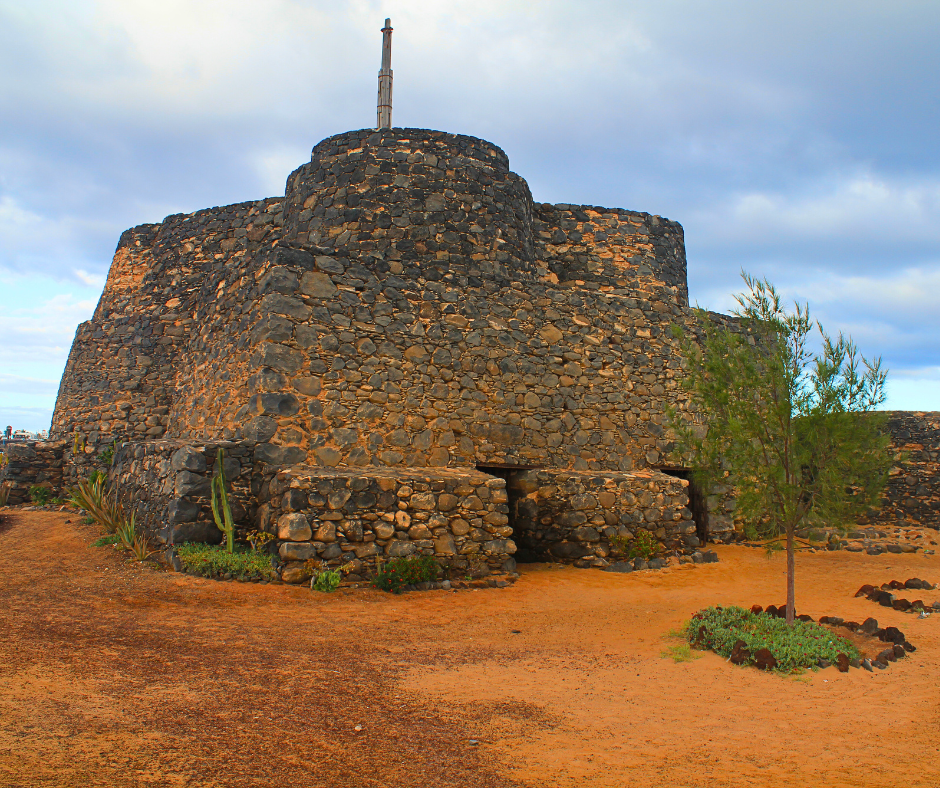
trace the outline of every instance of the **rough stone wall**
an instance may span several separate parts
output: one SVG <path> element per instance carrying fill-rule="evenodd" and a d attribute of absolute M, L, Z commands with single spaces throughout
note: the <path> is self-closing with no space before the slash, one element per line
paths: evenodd
<path fill-rule="evenodd" d="M 628 474 L 580 473 L 545 470 L 532 470 L 512 475 L 509 492 L 514 510 L 514 531 L 520 555 L 528 560 L 551 560 L 572 561 L 583 566 L 606 566 L 616 558 L 616 549 L 611 540 L 614 536 L 633 540 L 639 531 L 647 531 L 665 551 L 687 552 L 699 545 L 691 512 L 688 507 L 688 482 L 656 471 L 640 471 Z"/>
<path fill-rule="evenodd" d="M 193 322 L 186 353 L 177 366 L 175 402 L 170 414 L 169 436 L 199 440 L 229 440 L 240 437 L 239 427 L 248 401 L 248 382 L 253 370 L 249 338 L 260 329 L 257 305 L 250 295 L 256 287 L 258 268 L 264 266 L 281 234 L 281 201 L 272 199 L 250 205 L 239 219 L 244 244 L 230 249 L 229 254 L 206 268 L 193 311 Z"/>
<path fill-rule="evenodd" d="M 524 180 L 510 170 L 506 154 L 492 143 L 470 137 L 418 129 L 360 130 L 328 138 L 314 147 L 310 163 L 299 168 L 288 179 L 285 200 L 285 238 L 289 242 L 326 248 L 336 255 L 352 258 L 372 257 L 390 264 L 397 262 L 445 267 L 449 264 L 475 264 L 482 276 L 499 276 L 505 266 L 534 269 L 531 196 Z"/>
<path fill-rule="evenodd" d="M 544 262 L 559 281 L 576 283 L 582 287 L 600 286 L 616 294 L 634 296 L 640 293 L 666 300 L 673 298 L 682 306 L 688 305 L 684 236 L 681 225 L 658 216 L 637 212 L 593 206 L 555 205 L 535 203 L 534 208 L 534 227 L 537 259 Z"/>
<path fill-rule="evenodd" d="M 193 444 L 172 439 L 127 443 L 117 451 L 109 475 L 109 482 L 117 491 L 127 513 L 136 512 L 136 524 L 164 543 L 176 544 L 188 541 L 220 542 L 223 534 L 215 527 L 211 506 L 211 479 L 214 473 L 218 450 L 224 449 L 224 467 L 233 519 L 241 533 L 251 529 L 254 511 L 251 488 L 253 467 L 250 457 L 250 449 L 232 442 Z"/>
<path fill-rule="evenodd" d="M 77 431 L 90 447 L 103 448 L 113 437 L 141 440 L 164 436 L 176 401 L 177 371 L 181 362 L 194 358 L 189 341 L 197 307 L 214 297 L 204 291 L 205 278 L 224 279 L 224 269 L 242 265 L 241 259 L 268 234 L 277 217 L 265 211 L 280 200 L 267 200 L 199 211 L 193 214 L 168 216 L 160 225 L 145 225 L 126 231 L 121 237 L 103 294 L 92 319 L 79 325 L 60 386 L 51 431 L 54 438 L 67 438 Z M 257 220 L 259 210 L 265 221 Z"/>
<path fill-rule="evenodd" d="M 896 465 L 891 469 L 882 507 L 868 522 L 874 523 L 910 524 L 940 527 L 940 412 L 888 412 L 888 428 L 898 460 Z"/>
<path fill-rule="evenodd" d="M 636 298 L 530 280 L 472 286 L 469 273 L 452 264 L 439 281 L 427 279 L 428 266 L 402 265 L 395 275 L 379 261 L 355 262 L 335 256 L 283 249 L 262 274 L 253 299 L 261 299 L 253 341 L 258 367 L 250 381 L 252 398 L 241 435 L 296 449 L 296 459 L 331 467 L 382 465 L 413 467 L 514 464 L 583 469 L 631 470 L 660 463 L 669 444 L 664 427 L 666 406 L 676 398 L 680 359 L 668 326 L 687 318 L 674 299 Z"/>
<path fill-rule="evenodd" d="M 285 565 L 282 577 L 292 583 L 302 576 L 304 562 L 313 559 L 334 567 L 351 562 L 352 580 L 372 576 L 378 563 L 392 558 L 415 555 L 436 555 L 450 570 L 469 571 L 481 565 L 493 569 L 514 569 L 512 531 L 508 524 L 508 501 L 504 480 L 474 471 L 385 471 L 378 469 L 337 471 L 299 466 L 279 471 L 265 482 L 259 497 L 258 525 L 278 537 L 278 553 Z"/>
<path fill-rule="evenodd" d="M 0 468 L 0 484 L 5 484 L 9 490 L 7 502 L 9 506 L 30 502 L 30 488 L 34 486 L 48 486 L 56 496 L 62 488 L 62 477 L 63 457 L 66 447 L 66 441 L 49 441 L 30 444 L 10 443 L 3 452 L 7 462 Z"/>

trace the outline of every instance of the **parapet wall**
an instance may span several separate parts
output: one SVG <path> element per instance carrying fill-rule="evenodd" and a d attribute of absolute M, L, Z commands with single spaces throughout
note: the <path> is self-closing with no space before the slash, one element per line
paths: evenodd
<path fill-rule="evenodd" d="M 60 385 L 51 431 L 54 438 L 70 439 L 75 433 L 93 449 L 102 448 L 113 439 L 152 439 L 166 435 L 174 406 L 178 403 L 177 374 L 196 358 L 189 340 L 197 309 L 216 300 L 218 283 L 226 279 L 226 271 L 243 266 L 243 260 L 278 230 L 280 199 L 246 203 L 168 217 L 160 224 L 139 226 L 122 234 L 102 296 L 92 319 L 79 326 Z"/>

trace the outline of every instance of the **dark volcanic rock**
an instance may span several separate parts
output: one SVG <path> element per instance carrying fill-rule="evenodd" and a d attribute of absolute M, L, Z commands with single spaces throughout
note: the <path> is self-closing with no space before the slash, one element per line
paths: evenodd
<path fill-rule="evenodd" d="M 745 664 L 750 658 L 750 651 L 747 649 L 744 641 L 739 639 L 734 644 L 729 659 L 732 664 L 739 665 Z"/>
<path fill-rule="evenodd" d="M 776 668 L 778 664 L 777 661 L 769 649 L 763 648 L 754 653 L 754 663 L 757 668 L 764 670 L 771 670 Z"/>

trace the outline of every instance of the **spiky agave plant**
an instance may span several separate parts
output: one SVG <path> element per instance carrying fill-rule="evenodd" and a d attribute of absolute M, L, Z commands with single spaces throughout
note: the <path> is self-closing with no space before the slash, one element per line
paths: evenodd
<path fill-rule="evenodd" d="M 136 531 L 136 513 L 132 512 L 130 518 L 116 530 L 116 534 L 120 540 L 122 547 L 128 550 L 133 550 L 138 535 Z"/>
<path fill-rule="evenodd" d="M 211 504 L 215 523 L 218 529 L 225 535 L 227 550 L 230 554 L 234 552 L 234 524 L 226 490 L 226 483 L 224 471 L 224 454 L 221 447 L 218 452 L 211 487 Z"/>

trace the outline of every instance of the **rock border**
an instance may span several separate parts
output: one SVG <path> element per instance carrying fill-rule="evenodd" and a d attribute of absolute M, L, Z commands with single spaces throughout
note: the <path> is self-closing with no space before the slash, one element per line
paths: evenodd
<path fill-rule="evenodd" d="M 923 613 L 932 612 L 940 612 L 940 599 L 934 601 L 929 607 L 923 600 L 917 599 L 912 602 L 905 598 L 898 598 L 889 591 L 906 589 L 913 590 L 936 590 L 939 585 L 916 578 L 911 578 L 903 582 L 895 580 L 882 584 L 880 587 L 868 584 L 861 586 L 854 596 L 858 598 L 863 596 L 869 600 L 901 612 L 919 612 Z"/>
<path fill-rule="evenodd" d="M 892 645 L 880 652 L 875 658 L 851 659 L 844 653 L 838 655 L 835 665 L 840 672 L 848 672 L 850 668 L 860 668 L 873 672 L 875 668 L 882 670 L 886 669 L 890 663 L 916 651 L 916 647 L 908 642 L 903 632 L 895 627 L 880 628 L 876 619 L 868 618 L 863 622 L 847 621 L 837 616 L 821 616 L 817 621 L 807 614 L 795 616 L 796 620 L 835 627 L 843 627 L 854 633 L 859 633 Z M 762 670 L 774 670 L 778 663 L 768 648 L 760 649 L 752 655 L 745 647 L 743 639 L 733 643 L 732 652 L 727 659 L 737 666 L 746 662 L 751 656 L 755 657 L 755 667 Z M 765 608 L 756 604 L 751 606 L 750 611 L 755 614 L 766 613 L 779 618 L 786 618 L 787 605 L 770 605 Z M 819 659 L 816 666 L 821 669 L 830 667 L 834 664 L 824 659 Z M 692 646 L 696 645 L 702 638 L 705 628 L 702 624 Z"/>

